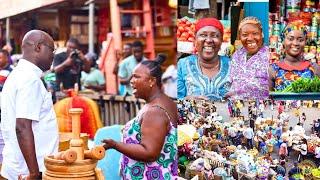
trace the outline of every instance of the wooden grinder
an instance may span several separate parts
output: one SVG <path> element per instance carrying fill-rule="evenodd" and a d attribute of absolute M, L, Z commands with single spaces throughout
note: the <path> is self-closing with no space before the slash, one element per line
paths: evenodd
<path fill-rule="evenodd" d="M 80 116 L 83 111 L 81 108 L 73 108 L 69 110 L 70 115 L 71 113 L 72 125 L 72 138 L 70 142 L 70 149 L 75 151 L 77 155 L 76 161 L 77 159 L 77 161 L 85 159 L 84 158 L 84 143 L 82 139 L 80 137 L 81 124 L 80 123 Z"/>
<path fill-rule="evenodd" d="M 96 169 L 97 161 L 101 159 L 105 156 L 105 149 L 101 146 L 97 146 L 89 150 L 85 150 L 84 145 L 85 147 L 84 141 L 80 137 L 80 132 L 81 128 L 80 121 L 80 116 L 83 110 L 79 108 L 73 108 L 69 110 L 72 121 L 72 138 L 70 142 L 70 147 L 68 150 L 60 152 L 53 156 L 49 156 L 45 157 L 45 162 L 46 170 L 43 176 L 43 179 L 48 180 L 74 179 L 81 180 L 92 180 L 96 179 L 100 180 L 104 179 L 102 172 L 98 167 Z"/>

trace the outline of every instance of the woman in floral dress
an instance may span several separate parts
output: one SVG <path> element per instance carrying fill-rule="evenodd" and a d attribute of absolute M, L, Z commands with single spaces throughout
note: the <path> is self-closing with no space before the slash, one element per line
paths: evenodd
<path fill-rule="evenodd" d="M 141 98 L 145 100 L 146 104 L 138 113 L 137 117 L 127 123 L 123 131 L 123 142 L 117 142 L 111 139 L 107 139 L 103 140 L 105 149 L 114 149 L 122 153 L 121 164 L 121 174 L 123 179 L 146 179 L 150 180 L 155 179 L 161 179 L 172 180 L 177 178 L 178 165 L 177 156 L 177 121 L 178 117 L 176 105 L 172 100 L 161 91 L 161 74 L 162 76 L 160 65 L 166 59 L 162 56 L 158 56 L 157 60 L 151 61 L 150 60 L 142 61 L 135 69 L 132 78 L 130 82 L 133 89 L 133 93 L 136 98 Z"/>
<path fill-rule="evenodd" d="M 231 88 L 228 94 L 233 99 L 265 99 L 269 97 L 268 74 L 269 61 L 268 54 L 269 54 L 268 47 L 263 45 L 263 35 L 261 22 L 255 17 L 245 17 L 241 22 L 239 26 L 239 36 L 243 47 L 237 50 L 232 57 L 231 66 L 230 79 L 231 77 Z"/>

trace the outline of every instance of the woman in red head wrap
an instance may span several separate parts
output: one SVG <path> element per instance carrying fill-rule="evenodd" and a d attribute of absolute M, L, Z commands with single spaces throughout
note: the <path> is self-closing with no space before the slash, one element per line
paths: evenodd
<path fill-rule="evenodd" d="M 223 34 L 223 26 L 220 21 L 214 18 L 204 18 L 197 21 L 195 27 L 195 40 L 194 45 L 198 55 L 192 55 L 185 58 L 179 60 L 178 65 L 178 98 L 183 98 L 193 96 L 205 96 L 212 100 L 218 100 L 223 98 L 228 91 L 230 85 L 229 78 L 229 58 L 222 56 L 218 55 L 222 42 Z"/>

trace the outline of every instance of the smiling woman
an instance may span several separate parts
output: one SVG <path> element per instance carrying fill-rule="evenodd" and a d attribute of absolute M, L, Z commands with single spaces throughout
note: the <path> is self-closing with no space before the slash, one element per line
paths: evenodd
<path fill-rule="evenodd" d="M 311 79 L 315 77 L 320 75 L 319 66 L 310 62 L 305 60 L 303 55 L 304 51 L 304 46 L 306 45 L 307 31 L 306 27 L 302 23 L 298 21 L 293 22 L 289 23 L 282 33 L 282 39 L 284 39 L 283 44 L 285 52 L 285 57 L 279 62 L 272 64 L 269 70 L 269 82 L 271 90 L 280 91 L 286 91 L 286 88 L 290 86 L 292 83 L 300 78 L 304 78 Z"/>
<path fill-rule="evenodd" d="M 220 56 L 218 54 L 222 43 L 223 31 L 223 26 L 220 21 L 214 18 L 205 18 L 197 21 L 195 28 L 196 32 L 195 37 L 195 48 L 197 52 L 197 55 L 192 55 L 185 58 L 179 60 L 178 65 L 178 81 L 177 85 L 178 91 L 178 99 L 184 98 L 197 97 L 195 98 L 203 97 L 208 98 L 211 100 L 219 100 L 225 97 L 225 95 L 228 91 L 230 85 L 229 78 L 229 58 Z"/>
<path fill-rule="evenodd" d="M 268 47 L 263 45 L 263 37 L 262 26 L 259 20 L 255 17 L 245 17 L 241 22 L 239 26 L 239 35 L 243 47 L 237 50 L 232 57 L 231 70 L 230 76 L 232 85 L 229 93 L 227 94 L 233 99 L 263 99 L 268 98 L 269 93 L 268 82 L 268 69 L 269 65 L 268 54 Z"/>

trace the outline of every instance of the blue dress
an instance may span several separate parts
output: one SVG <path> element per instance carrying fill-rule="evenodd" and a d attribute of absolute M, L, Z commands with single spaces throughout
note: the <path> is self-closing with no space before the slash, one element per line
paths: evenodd
<path fill-rule="evenodd" d="M 177 84 L 178 92 L 178 99 L 180 99 L 190 95 L 197 96 L 205 96 L 212 100 L 221 100 L 229 90 L 231 85 L 229 76 L 230 72 L 230 61 L 228 57 L 220 56 L 220 70 L 216 76 L 212 78 L 210 78 L 202 74 L 200 67 L 198 63 L 198 59 L 196 55 L 192 55 L 187 57 L 180 59 L 178 63 L 178 80 Z"/>

